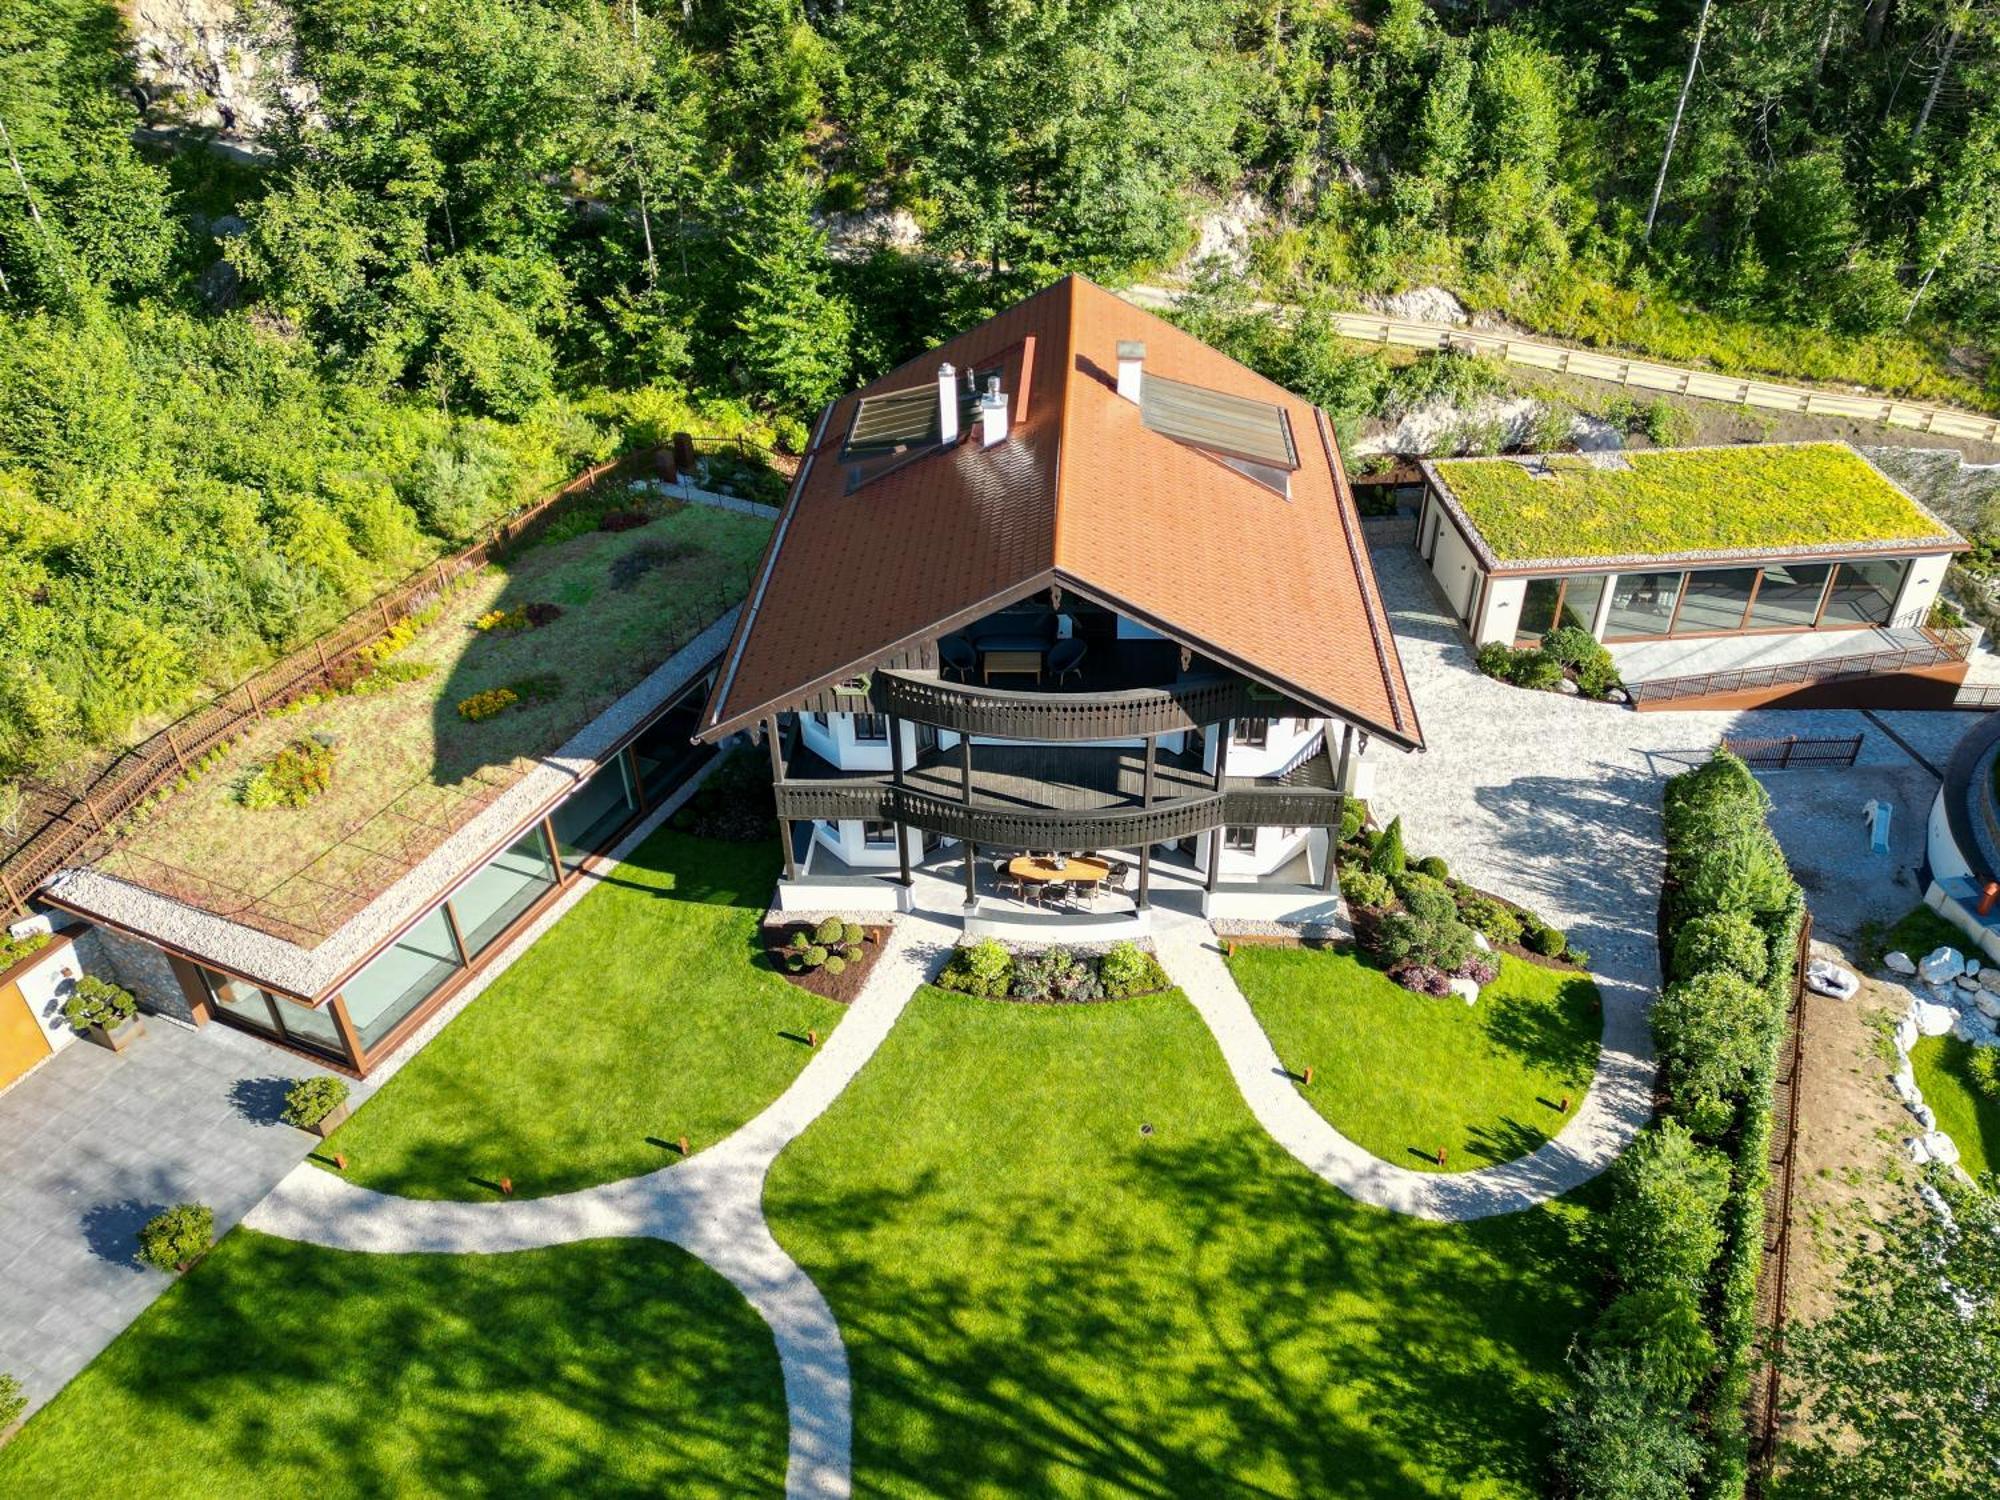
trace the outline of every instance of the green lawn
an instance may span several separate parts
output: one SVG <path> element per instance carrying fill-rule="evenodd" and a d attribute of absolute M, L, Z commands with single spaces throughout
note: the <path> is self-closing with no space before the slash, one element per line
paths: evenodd
<path fill-rule="evenodd" d="M 702 840 L 665 828 L 648 839 L 361 1108 L 326 1148 L 347 1155 L 349 1178 L 371 1188 L 419 1198 L 480 1198 L 504 1174 L 521 1197 L 545 1195 L 639 1174 L 680 1159 L 664 1145 L 686 1134 L 696 1150 L 715 1143 L 778 1096 L 808 1060 L 805 1031 L 831 1032 L 844 1008 L 807 992 L 754 962 L 759 918 L 778 870 L 778 846 Z"/>
<path fill-rule="evenodd" d="M 239 1230 L 155 1304 L 0 1452 L 0 1493 L 21 1496 L 145 1496 L 149 1500 L 264 1495 L 661 1495 L 715 1497 L 780 1493 L 788 1438 L 779 1367 L 768 1328 L 729 1283 L 675 1247 L 654 1240 L 599 1241 L 503 1255 L 363 1255 L 310 1247 Z"/>
<path fill-rule="evenodd" d="M 2000 1169 L 2000 1101 L 1976 1083 L 1971 1066 L 1976 1049 L 1969 1043 L 1948 1035 L 1922 1038 L 1910 1052 L 1912 1068 L 1925 1102 L 1935 1112 L 1938 1129 L 1950 1135 L 1960 1150 L 1962 1168 L 1975 1177 Z"/>
<path fill-rule="evenodd" d="M 1595 1304 L 1598 1278 L 1579 1200 L 1461 1227 L 1425 1223 L 1360 1205 L 1305 1171 L 1256 1126 L 1205 1028 L 1179 993 L 1109 1004 L 1047 1007 L 1000 1003 L 923 990 L 853 1085 L 776 1163 L 765 1196 L 774 1231 L 827 1295 L 848 1341 L 856 1392 L 856 1494 L 920 1496 L 1530 1496 L 1546 1494 L 1546 1407 L 1564 1389 L 1564 1350 Z"/>
<path fill-rule="evenodd" d="M 1564 1095 L 1579 1104 L 1596 1068 L 1602 1020 L 1597 988 L 1589 978 L 1502 956 L 1500 975 L 1473 1006 L 1409 992 L 1348 952 L 1244 945 L 1229 966 L 1285 1066 L 1297 1074 L 1310 1064 L 1315 1080 L 1301 1090 L 1319 1113 L 1346 1137 L 1393 1164 L 1435 1172 L 1437 1147 L 1447 1148 L 1446 1170 L 1468 1170 L 1525 1155 L 1545 1142 L 1565 1121 L 1558 1107 Z"/>

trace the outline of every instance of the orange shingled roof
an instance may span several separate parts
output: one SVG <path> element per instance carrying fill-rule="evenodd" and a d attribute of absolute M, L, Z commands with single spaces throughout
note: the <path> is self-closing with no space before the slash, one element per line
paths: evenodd
<path fill-rule="evenodd" d="M 1330 425 L 1316 408 L 1162 320 L 1073 275 L 836 402 L 822 418 L 741 617 L 704 719 L 703 737 L 716 738 L 827 684 L 864 671 L 909 641 L 936 634 L 1055 583 L 1100 601 L 1300 699 L 1399 743 L 1421 749 L 1421 731 L 1370 565 Z M 912 457 L 850 492 L 840 449 L 862 398 L 934 383 L 940 362 L 979 369 L 1001 365 L 1013 419 L 1006 441 L 982 450 L 974 420 L 956 446 Z M 1195 448 L 1142 426 L 1140 407 L 1115 394 L 1116 344 L 1144 341 L 1146 374 L 1278 405 L 1287 415 L 1299 461 L 1287 498 Z"/>

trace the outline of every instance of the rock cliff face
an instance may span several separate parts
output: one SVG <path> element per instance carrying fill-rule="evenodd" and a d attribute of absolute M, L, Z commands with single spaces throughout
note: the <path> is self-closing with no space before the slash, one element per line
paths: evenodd
<path fill-rule="evenodd" d="M 255 24 L 244 0 L 126 0 L 130 51 L 140 85 L 147 92 L 147 117 L 154 125 L 210 128 L 239 145 L 254 146 L 281 101 L 310 105 L 310 90 L 292 76 L 283 34 L 271 35 L 269 23 Z"/>

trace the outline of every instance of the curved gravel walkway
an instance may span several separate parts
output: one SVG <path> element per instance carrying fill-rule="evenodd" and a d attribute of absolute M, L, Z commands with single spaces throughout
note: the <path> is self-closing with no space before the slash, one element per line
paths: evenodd
<path fill-rule="evenodd" d="M 762 1215 L 763 1180 L 776 1155 L 820 1115 L 875 1052 L 954 935 L 928 920 L 905 918 L 896 927 L 866 986 L 820 1051 L 778 1099 L 728 1138 L 682 1164 L 577 1192 L 530 1200 L 469 1203 L 405 1199 L 361 1188 L 306 1163 L 293 1170 L 243 1221 L 256 1231 L 342 1250 L 376 1253 L 500 1253 L 596 1238 L 652 1236 L 689 1251 L 736 1286 L 770 1325 L 780 1360 L 790 1425 L 786 1491 L 790 1497 L 847 1497 L 851 1492 L 852 1392 L 845 1346 L 831 1310 L 817 1287 L 773 1238 Z"/>
<path fill-rule="evenodd" d="M 1237 1086 L 1260 1124 L 1303 1166 L 1357 1200 L 1416 1217 L 1441 1221 L 1464 1221 L 1528 1209 L 1579 1186 L 1612 1165 L 1651 1115 L 1653 1071 L 1643 989 L 1599 980 L 1604 1000 L 1604 1023 L 1598 1069 L 1589 1089 L 1563 1131 L 1534 1152 L 1510 1162 L 1459 1173 L 1420 1172 L 1384 1161 L 1343 1136 L 1300 1094 L 1221 957 L 1219 946 L 1204 922 L 1156 919 L 1156 942 L 1163 965 L 1213 1033 Z"/>

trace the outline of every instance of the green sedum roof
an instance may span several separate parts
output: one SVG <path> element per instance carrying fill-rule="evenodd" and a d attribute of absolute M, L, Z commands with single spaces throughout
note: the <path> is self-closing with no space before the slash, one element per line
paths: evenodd
<path fill-rule="evenodd" d="M 1500 561 L 1632 557 L 1816 547 L 1936 538 L 1946 544 L 1960 540 L 1849 447 L 1836 443 L 1626 452 L 1621 466 L 1601 469 L 1579 456 L 1552 456 L 1545 475 L 1525 463 L 1502 459 L 1442 461 L 1432 466 Z"/>

